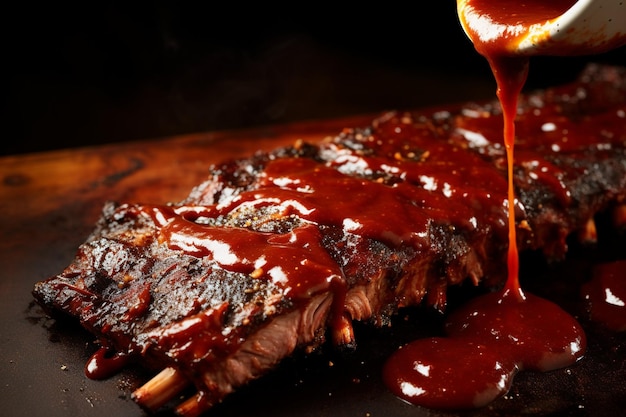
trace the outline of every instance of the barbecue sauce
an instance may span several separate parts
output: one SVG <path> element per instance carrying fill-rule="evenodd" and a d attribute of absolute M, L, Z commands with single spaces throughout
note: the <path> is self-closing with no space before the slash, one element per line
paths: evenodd
<path fill-rule="evenodd" d="M 626 260 L 616 261 L 598 264 L 594 267 L 591 280 L 583 285 L 582 290 L 582 295 L 588 303 L 591 320 L 600 324 L 613 331 L 626 331 Z"/>
<path fill-rule="evenodd" d="M 101 347 L 92 355 L 85 365 L 85 374 L 88 378 L 98 380 L 109 378 L 117 373 L 127 365 L 129 361 L 129 356 L 122 352 L 118 352 L 106 347 Z"/>
<path fill-rule="evenodd" d="M 560 15 L 574 3 L 570 0 L 551 2 L 529 2 L 521 15 L 510 13 L 510 9 L 519 9 L 519 2 L 502 1 L 497 3 L 479 0 L 466 2 L 464 11 L 474 18 L 490 20 L 490 24 L 486 27 L 476 20 L 464 23 L 478 52 L 487 59 L 497 83 L 497 95 L 502 109 L 504 146 L 506 150 L 508 185 L 507 191 L 508 229 L 509 246 L 507 256 L 508 276 L 503 290 L 476 298 L 449 316 L 446 326 L 447 336 L 414 341 L 404 346 L 388 359 L 383 371 L 384 379 L 391 391 L 399 397 L 413 404 L 438 409 L 465 409 L 482 407 L 508 392 L 515 374 L 521 370 L 549 371 L 571 365 L 582 357 L 586 348 L 586 338 L 582 328 L 573 317 L 551 302 L 524 292 L 519 283 L 519 263 L 515 218 L 514 169 L 515 120 L 520 93 L 527 77 L 529 60 L 511 53 L 515 48 L 516 39 L 529 22 L 541 22 Z M 502 29 L 495 37 L 492 31 L 497 25 Z M 460 13 L 461 20 L 468 15 Z"/>

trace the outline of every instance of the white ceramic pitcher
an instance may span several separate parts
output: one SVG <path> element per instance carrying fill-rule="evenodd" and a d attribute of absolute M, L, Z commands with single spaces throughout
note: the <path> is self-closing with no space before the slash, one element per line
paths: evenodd
<path fill-rule="evenodd" d="M 475 31 L 479 31 L 486 36 L 497 36 L 504 30 L 515 31 L 515 41 L 510 44 L 510 53 L 516 55 L 552 55 L 556 56 L 596 54 L 610 50 L 626 44 L 626 0 L 579 0 L 570 8 L 561 15 L 544 22 L 524 22 L 520 25 L 512 26 L 501 25 L 477 13 L 471 6 L 471 0 L 457 0 L 457 8 L 460 16 L 464 13 L 461 23 L 465 32 L 470 33 L 465 25 L 472 24 Z M 520 0 L 520 5 L 525 2 Z M 497 0 L 493 0 L 496 5 Z"/>

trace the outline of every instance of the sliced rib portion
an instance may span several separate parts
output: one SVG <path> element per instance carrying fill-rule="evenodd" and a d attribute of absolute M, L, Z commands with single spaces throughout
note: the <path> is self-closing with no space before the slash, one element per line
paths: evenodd
<path fill-rule="evenodd" d="M 368 126 L 348 129 L 318 143 L 297 142 L 292 146 L 213 166 L 211 176 L 180 203 L 161 205 L 108 203 L 93 234 L 79 249 L 75 260 L 61 273 L 35 285 L 34 295 L 43 306 L 75 316 L 109 348 L 128 355 L 161 372 L 133 395 L 137 402 L 150 411 L 160 409 L 193 384 L 197 393 L 177 406 L 179 414 L 197 416 L 249 381 L 259 377 L 297 349 L 315 349 L 328 338 L 338 345 L 354 346 L 353 319 L 384 326 L 400 307 L 422 304 L 445 310 L 447 288 L 466 280 L 497 287 L 506 277 L 507 223 L 505 153 L 501 141 L 501 114 L 496 102 L 420 112 L 389 112 Z M 541 250 L 551 259 L 561 259 L 567 250 L 566 238 L 576 231 L 585 240 L 594 240 L 594 215 L 613 208 L 619 220 L 626 200 L 626 72 L 622 69 L 590 66 L 577 83 L 524 96 L 520 108 L 515 176 L 517 197 L 516 218 L 520 250 Z"/>

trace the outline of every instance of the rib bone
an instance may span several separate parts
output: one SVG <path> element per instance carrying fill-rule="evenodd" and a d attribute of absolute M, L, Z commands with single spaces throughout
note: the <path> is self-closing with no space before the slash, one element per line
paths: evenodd
<path fill-rule="evenodd" d="M 182 373 L 171 367 L 167 367 L 140 388 L 133 392 L 132 398 L 145 409 L 152 411 L 156 411 L 170 401 L 188 386 L 189 382 Z"/>

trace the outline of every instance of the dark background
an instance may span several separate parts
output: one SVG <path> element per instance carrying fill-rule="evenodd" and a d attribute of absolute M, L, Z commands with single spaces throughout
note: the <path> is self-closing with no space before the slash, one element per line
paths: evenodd
<path fill-rule="evenodd" d="M 441 0 L 401 5 L 396 2 L 360 2 L 353 5 L 294 2 L 281 5 L 203 2 L 201 6 L 186 2 L 114 3 L 71 5 L 55 2 L 3 6 L 2 29 L 2 138 L 0 155 L 14 154 L 133 140 L 152 139 L 176 134 L 245 127 L 417 107 L 495 97 L 495 86 L 486 63 L 475 51 L 458 24 L 454 0 Z M 626 64 L 625 48 L 601 56 L 569 58 L 537 58 L 532 61 L 528 90 L 571 80 L 588 60 Z"/>

